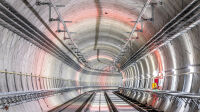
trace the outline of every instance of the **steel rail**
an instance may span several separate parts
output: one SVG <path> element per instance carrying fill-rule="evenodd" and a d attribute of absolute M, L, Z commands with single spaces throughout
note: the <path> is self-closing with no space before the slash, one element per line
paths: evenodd
<path fill-rule="evenodd" d="M 6 107 L 13 106 L 28 102 L 41 99 L 47 97 L 52 96 L 50 95 L 55 95 L 57 94 L 66 92 L 79 89 L 92 88 L 97 88 L 108 87 L 112 87 L 110 86 L 76 86 L 78 87 L 62 88 L 57 88 L 46 90 L 27 91 L 10 92 L 0 93 L 0 108 L 2 109 Z"/>
<path fill-rule="evenodd" d="M 48 111 L 49 112 L 59 112 L 63 110 L 71 105 L 75 102 L 79 100 L 81 98 L 87 94 L 87 92 L 86 92 L 82 94 L 72 99 L 71 99 L 63 104 L 61 104 L 61 105 L 54 108 Z"/>
<path fill-rule="evenodd" d="M 62 105 L 64 106 L 61 108 L 55 109 L 57 110 L 53 112 L 57 112 L 58 109 L 59 111 L 60 112 L 69 112 L 67 111 L 71 112 L 69 111 L 77 112 L 81 112 L 81 111 L 87 103 L 95 93 L 96 92 L 93 92 L 89 91 L 84 94 L 86 95 L 80 95 L 82 96 L 78 98 L 66 105 Z"/>
<path fill-rule="evenodd" d="M 131 55 L 131 57 L 120 67 L 122 70 L 124 69 L 132 63 L 133 63 L 146 54 L 148 53 L 146 52 L 152 52 L 159 47 L 163 45 L 164 45 L 165 42 L 170 41 L 175 38 L 179 36 L 197 25 L 198 24 L 200 23 L 199 16 L 200 16 L 199 12 L 200 13 L 199 9 L 200 5 L 200 1 L 198 0 L 193 0 L 190 4 L 185 7 L 182 11 L 165 25 L 163 27 L 160 31 L 155 34 L 148 42 L 135 53 Z M 150 49 L 153 48 L 155 49 Z M 159 45 L 156 45 L 157 44 Z"/>
<path fill-rule="evenodd" d="M 148 111 L 144 109 L 139 106 L 138 106 L 132 102 L 125 98 L 119 94 L 115 92 L 113 93 L 124 101 L 131 105 L 132 106 L 140 112 L 148 112 Z M 154 112 L 156 112 L 155 110 Z"/>
<path fill-rule="evenodd" d="M 93 92 L 88 98 L 76 111 L 77 112 L 86 111 L 84 110 L 83 110 L 85 106 L 88 106 L 87 105 L 92 99 L 95 95 L 97 93 Z M 86 107 L 86 108 L 87 108 L 88 107 Z"/>
<path fill-rule="evenodd" d="M 104 95 L 109 108 L 109 111 L 112 112 L 118 112 L 117 108 L 116 108 L 111 100 L 106 92 L 104 92 Z"/>
<path fill-rule="evenodd" d="M 88 102 L 84 108 L 83 107 L 84 112 L 88 112 L 91 106 L 92 102 L 93 102 L 96 95 L 96 92 L 95 91 L 92 92 L 95 92 L 95 93 Z"/>

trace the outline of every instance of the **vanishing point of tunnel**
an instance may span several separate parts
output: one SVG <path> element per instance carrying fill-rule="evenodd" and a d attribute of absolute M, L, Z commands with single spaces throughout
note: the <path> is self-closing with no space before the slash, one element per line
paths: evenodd
<path fill-rule="evenodd" d="M 200 112 L 200 0 L 0 0 L 0 112 Z"/>

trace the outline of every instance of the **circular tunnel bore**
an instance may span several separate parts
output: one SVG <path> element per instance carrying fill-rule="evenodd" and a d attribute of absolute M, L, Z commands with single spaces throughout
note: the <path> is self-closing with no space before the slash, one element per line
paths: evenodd
<path fill-rule="evenodd" d="M 157 111 L 162 112 L 199 112 L 200 91 L 199 84 L 200 79 L 199 75 L 200 71 L 200 32 L 200 0 L 1 0 L 0 3 L 0 105 L 0 111 L 7 112 L 35 112 L 60 111 L 86 111 L 90 112 L 95 111 L 130 111 L 153 112 Z M 65 107 L 69 104 L 69 108 Z"/>

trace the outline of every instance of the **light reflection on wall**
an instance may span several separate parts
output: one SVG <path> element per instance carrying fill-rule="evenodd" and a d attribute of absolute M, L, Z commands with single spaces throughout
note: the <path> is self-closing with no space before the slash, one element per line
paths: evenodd
<path fill-rule="evenodd" d="M 173 65 L 173 71 L 174 69 L 173 73 L 174 73 L 177 71 L 175 69 L 177 68 L 176 55 L 173 45 L 171 43 L 169 44 L 168 45 L 170 52 Z M 177 80 L 177 76 L 174 74 L 173 74 L 172 79 L 171 86 L 170 90 L 175 91 L 176 91 L 177 87 L 176 80 Z"/>
<path fill-rule="evenodd" d="M 190 38 L 189 34 L 184 34 L 184 39 L 183 37 L 184 44 L 186 48 L 186 50 L 190 53 L 187 53 L 188 57 L 187 55 L 189 61 L 189 65 L 190 64 L 188 67 L 191 73 L 192 72 L 197 72 L 195 70 L 195 66 L 190 66 L 190 65 L 194 65 L 195 64 L 194 60 L 195 61 L 194 57 L 195 57 L 193 49 L 193 45 L 190 39 Z M 192 85 L 193 74 L 188 74 L 190 75 L 184 77 L 189 77 L 187 79 L 187 83 L 185 84 L 186 81 L 184 81 L 184 87 L 183 91 L 188 92 L 190 92 Z"/>

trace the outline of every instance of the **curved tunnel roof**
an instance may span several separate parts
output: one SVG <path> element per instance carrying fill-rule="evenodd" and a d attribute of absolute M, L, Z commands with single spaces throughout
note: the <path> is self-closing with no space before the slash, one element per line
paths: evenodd
<path fill-rule="evenodd" d="M 139 93 L 134 96 L 134 91 L 138 91 L 142 94 L 140 102 L 146 102 L 147 104 L 164 111 L 170 111 L 171 106 L 173 111 L 192 110 L 192 107 L 175 107 L 178 105 L 187 105 L 183 101 L 178 103 L 174 101 L 174 108 L 171 100 L 159 100 L 151 94 L 147 94 L 152 97 L 145 98 L 147 91 L 153 93 L 155 89 L 164 92 L 199 94 L 199 78 L 199 57 L 200 53 L 199 38 L 199 17 L 199 0 L 0 0 L 0 73 L 4 78 L 0 79 L 0 95 L 4 96 L 3 92 L 10 95 L 23 94 L 29 94 L 26 92 L 43 92 L 50 94 L 60 94 L 56 96 L 41 97 L 45 100 L 30 101 L 33 103 L 22 105 L 11 107 L 11 111 L 29 111 L 28 106 L 35 111 L 48 111 L 60 105 L 73 98 L 87 91 L 99 89 L 117 89 L 126 96 L 136 98 Z M 1 107 L 6 109 L 7 104 Z M 156 88 L 152 85 L 157 84 Z M 166 104 L 166 107 L 161 106 Z"/>
<path fill-rule="evenodd" d="M 84 54 L 84 57 L 90 61 L 98 61 L 98 56 L 102 57 L 107 57 L 103 59 L 109 61 L 112 63 L 122 50 L 123 45 L 125 44 L 129 37 L 131 31 L 135 23 L 130 21 L 136 21 L 137 17 L 142 9 L 144 4 L 147 1 L 135 0 L 136 1 L 126 0 L 123 1 L 119 0 L 109 0 L 111 1 L 104 0 L 98 1 L 100 0 L 89 1 L 85 0 L 79 1 L 74 0 L 68 1 L 57 1 L 53 0 L 53 4 L 58 5 L 64 5 L 64 7 L 58 7 L 58 10 L 64 20 L 72 22 L 66 24 L 68 29 L 71 37 L 78 46 L 80 52 Z M 31 1 L 21 1 L 17 3 L 11 0 L 11 3 L 15 4 L 18 10 L 23 14 L 25 14 L 27 18 L 31 18 L 36 26 L 44 33 L 57 44 L 66 51 L 63 47 L 50 33 L 45 27 L 43 22 L 39 21 L 34 21 L 37 20 L 36 14 L 30 15 L 28 11 L 22 10 L 27 6 L 31 7 L 32 11 L 38 11 L 38 17 L 45 21 L 49 28 L 55 32 L 57 29 L 57 22 L 48 22 L 49 18 L 49 7 L 44 5 L 39 6 L 35 5 L 35 0 Z M 137 32 L 132 35 L 139 38 L 135 41 L 131 42 L 131 52 L 135 52 L 140 47 L 154 34 L 153 30 L 148 29 L 153 26 L 151 22 L 145 22 L 144 27 L 144 32 Z M 147 19 L 151 18 L 151 7 L 149 5 L 148 9 L 142 17 L 143 19 Z M 67 45 L 71 41 L 67 40 L 63 40 L 63 33 L 56 33 L 63 43 Z M 57 17 L 56 12 L 52 9 L 51 15 L 53 19 Z M 137 24 L 137 29 L 141 29 L 141 24 Z M 161 1 L 155 0 L 151 3 L 158 3 Z M 94 63 L 92 68 L 97 68 Z M 92 60 L 89 58 L 94 58 L 96 55 L 96 59 Z M 62 24 L 59 29 L 63 29 Z M 113 66 L 107 64 L 104 66 Z M 17 6 L 23 4 L 23 5 L 19 7 Z M 47 0 L 42 2 L 48 2 Z M 128 54 L 125 59 L 129 56 Z"/>

